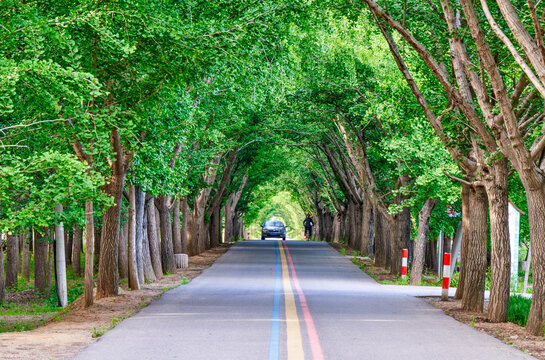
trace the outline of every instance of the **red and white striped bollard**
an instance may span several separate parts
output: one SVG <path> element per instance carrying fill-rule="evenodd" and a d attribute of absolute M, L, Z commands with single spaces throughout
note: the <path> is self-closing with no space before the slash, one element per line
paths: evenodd
<path fill-rule="evenodd" d="M 250 232 L 247 232 L 247 239 L 250 240 Z"/>
<path fill-rule="evenodd" d="M 402 264 L 401 277 L 404 278 L 407 276 L 407 265 L 408 253 L 408 249 L 403 249 L 402 252 Z"/>
<path fill-rule="evenodd" d="M 449 253 L 444 253 L 443 272 L 442 289 L 442 293 L 441 300 L 444 301 L 448 301 L 448 297 L 450 280 L 450 278 L 451 254 Z"/>

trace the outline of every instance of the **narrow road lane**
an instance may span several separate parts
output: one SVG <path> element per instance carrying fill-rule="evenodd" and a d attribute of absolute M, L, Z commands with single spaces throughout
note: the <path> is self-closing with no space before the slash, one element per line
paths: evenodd
<path fill-rule="evenodd" d="M 104 335 L 100 340 L 77 355 L 76 359 L 270 359 L 435 359 L 532 359 L 521 352 L 450 318 L 437 309 L 414 297 L 398 292 L 393 288 L 380 285 L 325 243 L 265 240 L 238 242 L 211 267 L 187 285 L 171 290 L 149 306 Z"/>

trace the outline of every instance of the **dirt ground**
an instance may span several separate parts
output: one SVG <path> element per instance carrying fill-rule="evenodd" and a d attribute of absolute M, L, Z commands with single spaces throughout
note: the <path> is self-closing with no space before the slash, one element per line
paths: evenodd
<path fill-rule="evenodd" d="M 95 301 L 94 306 L 84 309 L 81 297 L 64 310 L 64 314 L 54 316 L 44 325 L 29 331 L 4 333 L 0 333 L 0 359 L 52 359 L 56 360 L 69 359 L 88 345 L 96 341 L 96 336 L 106 331 L 114 325 L 124 319 L 133 315 L 167 290 L 177 286 L 197 276 L 228 250 L 229 245 L 221 245 L 221 246 L 189 258 L 189 269 L 178 270 L 176 274 L 168 275 L 153 283 L 144 284 L 141 290 L 130 291 L 125 288 L 119 288 L 119 296 Z"/>

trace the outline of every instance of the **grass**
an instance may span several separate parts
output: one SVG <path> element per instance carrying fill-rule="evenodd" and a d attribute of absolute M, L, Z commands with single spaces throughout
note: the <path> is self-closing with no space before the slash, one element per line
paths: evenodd
<path fill-rule="evenodd" d="M 10 322 L 4 320 L 0 320 L 0 333 L 5 332 L 18 332 L 31 330 L 36 328 L 41 325 L 46 323 L 49 319 L 43 319 L 37 321 L 35 320 L 31 322 L 24 321 Z"/>
<path fill-rule="evenodd" d="M 400 277 L 402 276 L 396 277 L 392 280 L 386 280 L 382 281 L 382 284 L 391 285 L 408 285 L 410 280 L 410 276 L 408 275 L 404 278 Z"/>
<path fill-rule="evenodd" d="M 352 263 L 359 266 L 360 264 L 359 259 L 357 258 L 360 254 L 360 251 L 352 251 L 352 260 L 351 258 Z"/>
<path fill-rule="evenodd" d="M 103 335 L 108 331 L 114 328 L 120 321 L 124 320 L 123 316 L 120 320 L 116 317 L 115 317 L 111 319 L 111 322 L 109 326 L 100 328 L 93 327 L 91 331 L 91 335 L 93 338 L 97 338 Z"/>
<path fill-rule="evenodd" d="M 527 322 L 531 304 L 531 299 L 528 299 L 521 296 L 515 295 L 517 296 L 511 296 L 509 300 L 508 317 L 508 321 L 517 324 L 521 326 L 525 326 Z"/>
<path fill-rule="evenodd" d="M 47 302 L 40 302 L 28 304 L 18 304 L 11 302 L 3 304 L 0 308 L 0 316 L 13 316 L 36 315 L 40 315 L 50 313 L 54 313 L 58 311 L 59 307 L 53 306 Z"/>
<path fill-rule="evenodd" d="M 33 329 L 41 325 L 52 318 L 60 319 L 67 310 L 57 306 L 58 302 L 56 291 L 54 274 L 52 277 L 52 285 L 50 294 L 39 293 L 35 291 L 33 281 L 27 281 L 22 275 L 18 275 L 16 286 L 7 289 L 8 292 L 17 293 L 30 292 L 27 294 L 17 295 L 14 301 L 6 302 L 0 305 L 0 314 L 3 318 L 0 322 L 0 333 L 5 332 L 24 331 Z M 84 292 L 83 278 L 72 272 L 71 266 L 67 266 L 68 305 L 77 299 Z M 31 259 L 30 270 L 32 280 L 34 271 L 33 259 Z M 30 319 L 20 319 L 24 316 L 28 316 Z"/>
<path fill-rule="evenodd" d="M 175 288 L 179 286 L 188 284 L 191 280 L 189 279 L 184 275 L 181 280 L 180 284 L 176 285 L 168 286 L 162 288 L 163 291 L 167 291 Z"/>

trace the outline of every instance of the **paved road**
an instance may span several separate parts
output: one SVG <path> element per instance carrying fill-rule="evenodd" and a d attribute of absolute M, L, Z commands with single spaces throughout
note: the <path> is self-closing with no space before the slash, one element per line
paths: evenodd
<path fill-rule="evenodd" d="M 380 285 L 325 243 L 266 240 L 238 242 L 211 267 L 187 285 L 172 290 L 131 318 L 124 321 L 76 356 L 75 359 L 231 359 L 235 360 L 284 359 L 480 359 L 532 359 L 521 352 L 450 318 L 437 309 L 396 287 Z"/>

